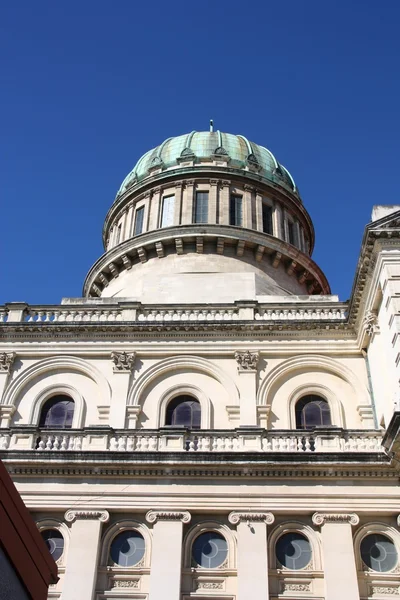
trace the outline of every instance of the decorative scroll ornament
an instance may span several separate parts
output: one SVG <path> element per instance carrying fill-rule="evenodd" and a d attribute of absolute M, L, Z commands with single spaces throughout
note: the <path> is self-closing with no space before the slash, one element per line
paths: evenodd
<path fill-rule="evenodd" d="M 0 353 L 0 372 L 6 373 L 10 373 L 11 371 L 12 366 L 15 359 L 15 354 L 14 352 L 10 353 L 2 352 L 4 353 Z"/>
<path fill-rule="evenodd" d="M 230 523 L 236 525 L 241 522 L 263 522 L 269 525 L 273 523 L 275 519 L 274 515 L 269 512 L 239 512 L 233 511 L 228 515 L 228 519 Z"/>
<path fill-rule="evenodd" d="M 191 514 L 187 511 L 157 511 L 149 510 L 146 515 L 146 519 L 148 523 L 154 523 L 159 520 L 176 521 L 180 521 L 185 524 L 189 523 L 191 519 Z"/>
<path fill-rule="evenodd" d="M 370 311 L 367 311 L 364 317 L 363 323 L 363 327 L 365 331 L 368 336 L 372 336 L 375 333 L 379 332 L 378 318 L 376 313 L 374 311 L 368 310 Z"/>
<path fill-rule="evenodd" d="M 76 510 L 70 509 L 65 513 L 64 517 L 66 521 L 71 523 L 78 519 L 98 520 L 104 523 L 108 522 L 109 518 L 109 513 L 105 510 L 101 511 L 87 510 Z"/>
<path fill-rule="evenodd" d="M 235 352 L 235 358 L 238 364 L 238 370 L 246 370 L 250 371 L 255 369 L 256 371 L 259 358 L 259 352 L 254 352 L 247 351 L 243 352 Z"/>
<path fill-rule="evenodd" d="M 348 523 L 354 526 L 359 524 L 359 517 L 354 513 L 333 513 L 335 514 L 320 513 L 316 512 L 312 517 L 312 521 L 315 525 L 319 526 L 328 523 Z"/>
<path fill-rule="evenodd" d="M 113 369 L 114 373 L 128 372 L 132 371 L 136 356 L 136 353 L 132 352 L 133 353 L 119 352 L 111 352 L 111 358 L 114 364 Z"/>

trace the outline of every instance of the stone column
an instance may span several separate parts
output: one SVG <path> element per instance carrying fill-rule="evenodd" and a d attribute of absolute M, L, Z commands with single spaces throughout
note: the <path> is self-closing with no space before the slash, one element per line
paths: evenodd
<path fill-rule="evenodd" d="M 159 228 L 161 224 L 161 213 L 162 209 L 161 200 L 161 187 L 154 189 L 151 197 L 150 204 L 150 209 L 148 230 L 153 230 Z"/>
<path fill-rule="evenodd" d="M 78 599 L 93 600 L 96 586 L 96 582 L 99 552 L 99 544 L 102 524 L 109 520 L 109 514 L 107 511 L 79 510 L 68 510 L 65 514 L 65 520 L 72 524 L 62 594 L 62 600 L 76 600 Z"/>
<path fill-rule="evenodd" d="M 174 225 L 181 225 L 182 208 L 183 186 L 182 182 L 176 182 L 175 187 L 175 196 L 174 219 Z"/>
<path fill-rule="evenodd" d="M 112 400 L 110 410 L 110 414 L 109 425 L 114 428 L 120 429 L 126 427 L 125 422 L 127 407 L 127 397 L 135 361 L 136 357 L 135 351 L 130 353 L 124 352 L 111 352 L 111 358 L 113 365 L 113 371 L 114 375 L 111 381 L 112 393 Z"/>
<path fill-rule="evenodd" d="M 256 194 L 256 227 L 258 231 L 263 232 L 263 228 L 262 209 L 263 197 L 261 193 L 257 189 Z"/>
<path fill-rule="evenodd" d="M 257 352 L 244 351 L 246 352 L 235 352 L 235 358 L 238 364 L 240 401 L 240 426 L 257 426 L 257 409 L 256 404 L 257 382 L 257 367 L 259 355 Z"/>
<path fill-rule="evenodd" d="M 153 535 L 150 580 L 150 587 L 149 600 L 180 600 L 182 555 L 183 524 L 189 523 L 191 519 L 190 513 L 186 511 L 149 511 L 146 515 L 146 519 L 148 523 L 153 524 Z"/>
<path fill-rule="evenodd" d="M 188 180 L 184 183 L 186 183 L 186 187 L 184 192 L 182 210 L 182 224 L 191 224 L 193 221 L 193 209 L 195 186 L 195 180 Z"/>
<path fill-rule="evenodd" d="M 329 514 L 315 513 L 312 518 L 314 524 L 321 527 L 323 561 L 323 565 L 325 581 L 325 600 L 359 600 L 359 591 L 356 566 L 353 543 L 352 526 L 359 524 L 359 518 L 355 513 L 341 514 Z"/>
<path fill-rule="evenodd" d="M 229 214 L 230 192 L 230 182 L 222 179 L 219 194 L 219 223 L 223 225 L 229 225 Z"/>
<path fill-rule="evenodd" d="M 237 600 L 269 600 L 268 581 L 268 561 L 267 538 L 267 524 L 271 524 L 275 521 L 272 513 L 236 512 L 231 512 L 228 517 L 229 522 L 237 526 L 238 543 L 237 558 L 237 587 L 238 589 Z"/>
<path fill-rule="evenodd" d="M 219 181 L 217 180 L 211 179 L 210 182 L 209 200 L 208 215 L 208 222 L 213 224 L 217 224 L 217 215 L 218 189 L 218 185 Z"/>
<path fill-rule="evenodd" d="M 11 374 L 13 365 L 15 360 L 15 356 L 16 356 L 14 352 L 10 352 L 8 353 L 4 352 L 0 354 L 0 407 L 2 407 L 2 400 L 6 385 Z M 0 422 L 0 427 L 9 427 L 8 418 L 9 415 L 10 419 L 12 415 L 15 411 L 15 406 L 10 406 L 4 405 L 1 411 L 1 421 L 3 421 L 3 416 L 7 422 Z"/>
<path fill-rule="evenodd" d="M 128 208 L 128 215 L 126 221 L 126 225 L 124 233 L 124 239 L 130 239 L 133 235 L 133 225 L 134 209 L 133 204 L 130 204 Z"/>
<path fill-rule="evenodd" d="M 252 221 L 252 193 L 255 189 L 251 186 L 246 184 L 244 186 L 243 211 L 243 227 L 251 229 L 253 224 Z"/>

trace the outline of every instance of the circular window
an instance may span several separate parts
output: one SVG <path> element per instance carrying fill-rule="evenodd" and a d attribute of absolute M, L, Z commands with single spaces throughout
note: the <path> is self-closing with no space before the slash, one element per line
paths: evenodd
<path fill-rule="evenodd" d="M 128 530 L 130 531 L 125 531 L 117 535 L 112 542 L 110 550 L 110 554 L 113 561 L 120 566 L 127 567 L 135 565 L 143 558 L 145 550 L 145 542 L 143 536 L 138 532 L 134 530 Z"/>
<path fill-rule="evenodd" d="M 41 531 L 41 535 L 46 544 L 51 555 L 53 560 L 57 561 L 61 556 L 63 552 L 64 548 L 64 539 L 60 531 L 55 529 L 49 529 Z"/>
<path fill-rule="evenodd" d="M 369 534 L 362 540 L 360 548 L 361 556 L 363 561 L 369 568 L 379 572 L 388 572 L 396 566 L 398 557 L 394 542 L 389 538 L 380 534 Z"/>
<path fill-rule="evenodd" d="M 281 565 L 289 569 L 298 570 L 306 567 L 309 563 L 311 559 L 311 546 L 309 540 L 300 533 L 294 532 L 292 533 L 286 533 L 279 538 L 276 545 L 276 556 Z"/>
<path fill-rule="evenodd" d="M 215 568 L 221 565 L 227 557 L 228 549 L 227 543 L 224 537 L 218 533 L 214 532 L 209 532 L 201 534 L 197 537 L 193 544 L 192 551 L 192 555 L 193 559 L 198 566 L 206 568 Z"/>

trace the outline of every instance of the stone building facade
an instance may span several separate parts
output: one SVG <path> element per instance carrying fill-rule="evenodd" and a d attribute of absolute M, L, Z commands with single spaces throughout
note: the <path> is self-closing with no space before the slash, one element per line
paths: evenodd
<path fill-rule="evenodd" d="M 340 302 L 312 256 L 315 230 L 292 177 L 269 150 L 242 137 L 210 130 L 171 138 L 144 155 L 124 181 L 106 217 L 103 233 L 105 251 L 86 276 L 82 298 L 64 298 L 60 305 L 34 306 L 11 302 L 0 308 L 0 454 L 59 566 L 60 581 L 50 589 L 49 598 L 68 600 L 279 600 L 352 600 L 400 597 L 400 408 L 399 404 L 400 354 L 400 206 L 375 206 L 371 223 L 366 227 L 350 301 Z"/>

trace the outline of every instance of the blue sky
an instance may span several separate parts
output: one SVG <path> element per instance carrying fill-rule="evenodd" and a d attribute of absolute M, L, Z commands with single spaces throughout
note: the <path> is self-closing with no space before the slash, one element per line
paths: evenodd
<path fill-rule="evenodd" d="M 349 297 L 364 227 L 369 220 L 373 203 L 400 204 L 398 185 L 400 80 L 399 1 L 386 0 L 379 3 L 368 0 L 302 0 L 237 2 L 192 2 L 81 1 L 22 0 L 3 4 L 0 17 L 1 94 L 0 99 L 0 152 L 2 214 L 0 302 L 58 303 L 64 296 L 80 296 L 85 274 L 102 252 L 101 233 L 103 220 L 119 186 L 142 153 L 171 136 L 208 128 L 210 117 L 221 131 L 241 134 L 271 149 L 293 175 L 316 228 L 315 259 L 326 274 L 333 290 L 343 301 Z"/>

